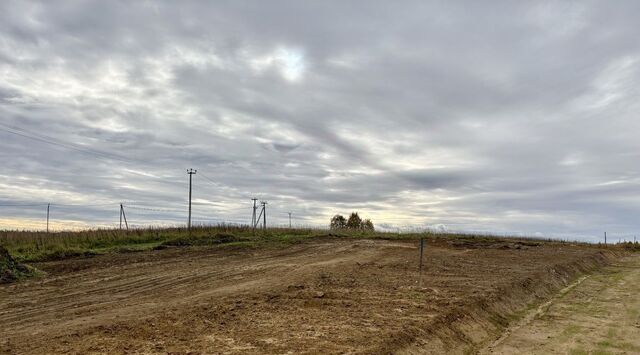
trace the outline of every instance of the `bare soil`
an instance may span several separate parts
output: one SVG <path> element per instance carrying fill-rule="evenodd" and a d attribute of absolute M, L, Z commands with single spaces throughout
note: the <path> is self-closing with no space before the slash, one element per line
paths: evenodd
<path fill-rule="evenodd" d="M 521 323 L 505 332 L 505 336 L 484 349 L 479 353 L 488 354 L 512 354 L 516 353 L 543 354 L 640 354 L 640 284 L 640 257 L 632 256 L 618 261 L 592 275 L 582 277 L 568 289 L 541 306 Z"/>
<path fill-rule="evenodd" d="M 515 319 L 511 316 L 533 302 L 545 300 L 578 278 L 614 260 L 613 254 L 594 247 L 566 244 L 429 240 L 425 255 L 426 267 L 419 281 L 417 241 L 331 239 L 327 238 L 280 249 L 246 250 L 181 248 L 42 263 L 36 266 L 49 274 L 41 278 L 0 286 L 0 353 L 9 353 L 404 353 L 462 353 L 489 339 L 495 339 Z"/>

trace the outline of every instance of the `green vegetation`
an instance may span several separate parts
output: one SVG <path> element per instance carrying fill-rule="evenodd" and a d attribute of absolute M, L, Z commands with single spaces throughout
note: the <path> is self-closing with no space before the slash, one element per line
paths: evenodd
<path fill-rule="evenodd" d="M 453 247 L 472 248 L 480 246 L 489 247 L 515 248 L 536 246 L 545 240 L 533 238 L 507 237 L 473 234 L 434 233 L 430 232 L 414 233 L 401 233 L 377 232 L 367 228 L 350 229 L 348 228 L 331 230 L 274 228 L 253 230 L 250 226 L 237 226 L 220 225 L 204 227 L 193 227 L 190 233 L 186 228 L 142 229 L 134 229 L 129 231 L 111 230 L 94 230 L 52 233 L 21 231 L 0 231 L 0 246 L 4 246 L 17 262 L 36 262 L 63 259 L 73 257 L 84 257 L 101 254 L 130 252 L 187 246 L 237 248 L 280 247 L 310 239 L 331 237 L 344 238 L 417 239 L 421 238 L 440 239 L 450 243 Z M 567 242 L 546 240 L 547 243 L 565 244 Z"/>
<path fill-rule="evenodd" d="M 266 231 L 259 230 L 254 233 L 253 229 L 249 227 L 218 226 L 214 227 L 194 227 L 190 232 L 185 228 L 149 229 L 136 229 L 128 231 L 112 230 L 94 230 L 75 232 L 60 232 L 56 233 L 0 231 L 0 246 L 4 246 L 18 262 L 33 262 L 64 259 L 69 257 L 88 256 L 113 252 L 132 252 L 170 247 L 189 246 L 241 245 L 247 247 L 268 241 L 272 243 L 288 243 L 299 239 L 311 237 L 322 234 L 322 231 L 306 229 L 270 229 Z"/>
<path fill-rule="evenodd" d="M 347 221 L 344 216 L 338 214 L 331 218 L 330 225 L 331 230 L 345 230 L 357 231 L 357 230 L 369 232 L 373 232 L 375 229 L 373 224 L 370 219 L 362 220 L 357 212 L 352 212 Z"/>
<path fill-rule="evenodd" d="M 571 338 L 575 337 L 576 334 L 581 334 L 584 330 L 582 326 L 572 324 L 572 325 L 567 326 L 563 331 L 561 335 L 567 338 Z"/>
<path fill-rule="evenodd" d="M 7 283 L 31 276 L 36 274 L 36 270 L 28 266 L 23 265 L 15 261 L 9 253 L 4 247 L 0 246 L 0 284 Z"/>
<path fill-rule="evenodd" d="M 0 231 L 0 246 L 4 246 L 18 262 L 35 262 L 57 260 L 73 257 L 84 257 L 115 252 L 130 252 L 187 246 L 234 247 L 249 248 L 268 245 L 277 247 L 299 242 L 307 239 L 321 237 L 377 237 L 392 238 L 395 234 L 383 233 L 371 233 L 361 230 L 355 231 L 341 230 L 339 234 L 317 229 L 299 229 L 273 228 L 253 231 L 252 227 L 219 225 L 207 227 L 193 227 L 190 233 L 186 228 L 144 229 L 137 229 L 126 231 L 101 229 L 73 232 L 58 232 L 54 233 L 19 231 Z"/>

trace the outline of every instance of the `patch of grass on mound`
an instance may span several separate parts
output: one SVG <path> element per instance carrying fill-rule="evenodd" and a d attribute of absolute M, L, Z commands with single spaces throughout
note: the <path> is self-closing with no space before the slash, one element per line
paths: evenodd
<path fill-rule="evenodd" d="M 14 260 L 20 263 L 27 263 L 60 260 L 77 257 L 87 257 L 110 253 L 128 253 L 190 246 L 232 249 L 273 247 L 279 248 L 307 241 L 333 238 L 344 239 L 418 240 L 422 238 L 429 239 L 431 243 L 441 243 L 464 249 L 483 248 L 524 249 L 536 247 L 543 243 L 565 245 L 567 241 L 556 241 L 533 238 L 510 237 L 479 234 L 460 234 L 427 232 L 405 233 L 299 228 L 282 228 L 254 229 L 249 226 L 231 226 L 222 224 L 215 226 L 196 226 L 189 230 L 185 228 L 161 228 L 133 229 L 128 231 L 105 229 L 78 231 L 74 232 L 70 231 L 51 233 L 32 231 L 0 231 L 0 244 L 9 250 Z M 640 244 L 628 244 L 623 247 L 627 250 L 640 249 Z M 611 249 L 615 246 L 605 246 Z"/>
<path fill-rule="evenodd" d="M 242 238 L 232 234 L 224 233 L 214 233 L 216 234 L 194 235 L 190 236 L 188 235 L 179 237 L 175 239 L 169 240 L 162 243 L 161 245 L 166 246 L 195 246 L 216 245 L 230 243 L 240 241 L 244 238 Z"/>
<path fill-rule="evenodd" d="M 13 282 L 37 274 L 37 271 L 33 268 L 16 262 L 6 249 L 0 245 L 0 284 L 3 284 Z"/>

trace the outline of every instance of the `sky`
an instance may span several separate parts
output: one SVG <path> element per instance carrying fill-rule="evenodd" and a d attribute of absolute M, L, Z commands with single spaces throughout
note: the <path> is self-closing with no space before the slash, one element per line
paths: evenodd
<path fill-rule="evenodd" d="M 384 230 L 428 229 L 562 237 L 598 241 L 604 232 L 629 239 L 640 230 L 640 119 L 640 27 L 637 23 L 640 1 L 269 1 L 0 1 L 0 229 L 45 229 L 47 203 L 51 203 L 51 228 L 116 227 L 122 202 L 132 226 L 186 224 L 189 168 L 198 169 L 193 178 L 193 223 L 249 223 L 253 196 L 267 202 L 268 225 L 284 225 L 291 211 L 294 226 L 327 226 L 331 215 L 356 211 Z"/>

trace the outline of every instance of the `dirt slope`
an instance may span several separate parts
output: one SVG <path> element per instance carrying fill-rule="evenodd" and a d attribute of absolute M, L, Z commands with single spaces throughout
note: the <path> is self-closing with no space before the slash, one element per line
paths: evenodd
<path fill-rule="evenodd" d="M 462 352 L 466 346 L 495 336 L 508 321 L 507 315 L 533 299 L 546 297 L 572 281 L 575 276 L 608 262 L 602 250 L 576 246 L 554 246 L 507 242 L 495 244 L 469 243 L 428 243 L 426 255 L 427 267 L 419 288 L 417 266 L 418 257 L 416 241 L 352 240 L 333 239 L 299 244 L 283 250 L 262 250 L 246 251 L 175 249 L 45 263 L 37 266 L 49 274 L 41 279 L 0 286 L 0 353 L 104 353 L 109 352 L 192 353 L 437 353 L 446 350 Z"/>
<path fill-rule="evenodd" d="M 586 276 L 572 288 L 534 312 L 529 321 L 509 331 L 507 336 L 483 350 L 481 354 L 512 354 L 516 353 L 543 354 L 640 354 L 640 287 L 640 257 L 634 256 L 620 261 L 591 276 Z"/>

